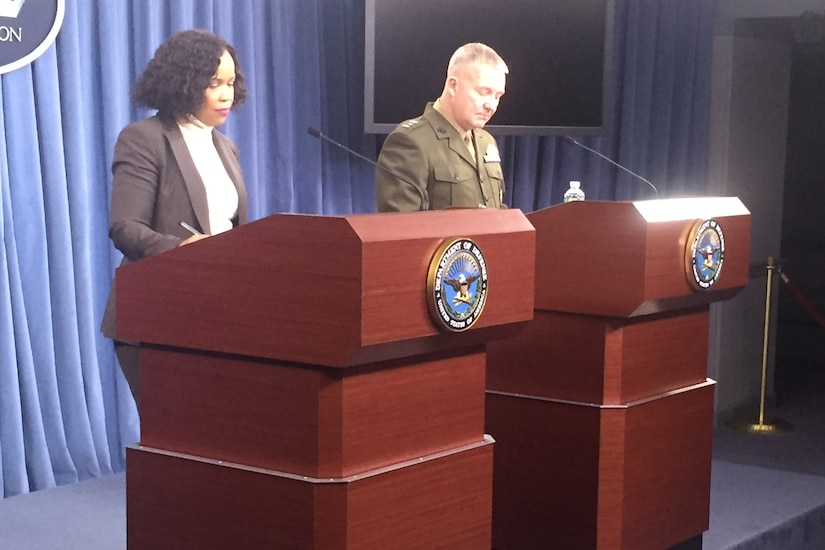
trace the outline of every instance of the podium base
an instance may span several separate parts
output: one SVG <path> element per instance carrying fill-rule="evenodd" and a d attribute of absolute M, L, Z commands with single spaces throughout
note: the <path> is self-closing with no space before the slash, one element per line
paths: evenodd
<path fill-rule="evenodd" d="M 493 483 L 493 547 L 500 550 L 544 550 L 548 548 L 591 550 L 626 548 L 637 550 L 662 550 L 705 532 L 709 524 L 714 385 L 712 380 L 632 404 L 620 405 L 596 405 L 487 390 L 485 430 L 496 438 Z"/>
<path fill-rule="evenodd" d="M 464 549 L 491 548 L 493 439 L 487 436 L 478 443 L 345 478 L 321 479 L 230 463 L 140 446 L 127 447 L 127 541 L 129 550 L 223 549 L 346 550 L 358 548 L 390 548 L 413 550 L 424 547 Z"/>

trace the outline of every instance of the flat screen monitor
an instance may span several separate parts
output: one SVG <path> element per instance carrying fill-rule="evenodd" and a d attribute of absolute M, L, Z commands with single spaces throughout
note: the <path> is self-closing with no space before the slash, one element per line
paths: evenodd
<path fill-rule="evenodd" d="M 606 133 L 609 120 L 612 35 L 614 12 L 613 0 L 366 0 L 365 27 L 365 132 L 370 133 L 389 133 L 399 122 L 421 115 L 426 103 L 435 100 L 443 89 L 449 58 L 458 47 L 467 42 L 482 42 L 492 47 L 502 56 L 509 68 L 506 93 L 487 128 L 498 134 L 600 135 Z"/>

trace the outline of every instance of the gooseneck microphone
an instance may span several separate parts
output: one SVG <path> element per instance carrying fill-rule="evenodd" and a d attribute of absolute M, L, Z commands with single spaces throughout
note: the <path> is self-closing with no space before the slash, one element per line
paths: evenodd
<path fill-rule="evenodd" d="M 421 188 L 406 178 L 385 167 L 357 152 L 338 142 L 327 136 L 317 129 L 308 126 L 308 133 L 315 138 L 326 141 L 365 161 L 373 166 L 382 170 L 410 186 L 417 192 L 420 198 L 420 206 L 419 210 L 423 211 L 428 209 L 428 201 Z"/>
<path fill-rule="evenodd" d="M 599 152 L 581 143 L 567 135 L 562 135 L 563 139 L 566 141 L 584 149 L 596 155 L 636 178 L 644 182 L 652 188 L 658 200 L 658 191 L 654 184 L 645 178 L 627 168 Z"/>

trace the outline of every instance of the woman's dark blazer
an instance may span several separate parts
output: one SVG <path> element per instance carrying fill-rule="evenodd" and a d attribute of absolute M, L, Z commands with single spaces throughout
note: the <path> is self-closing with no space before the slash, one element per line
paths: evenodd
<path fill-rule="evenodd" d="M 206 234 L 211 234 L 206 194 L 204 185 L 177 124 L 163 121 L 156 116 L 129 125 L 122 130 L 116 143 L 112 167 L 113 179 L 109 234 L 116 248 L 124 254 L 122 265 L 173 249 L 191 235 L 179 222 L 186 222 Z M 237 216 L 233 221 L 234 226 L 248 222 L 247 196 L 240 165 L 238 149 L 232 140 L 213 129 L 213 141 L 220 157 L 238 193 L 239 203 Z M 113 284 L 100 328 L 104 335 L 116 340 L 114 288 Z"/>

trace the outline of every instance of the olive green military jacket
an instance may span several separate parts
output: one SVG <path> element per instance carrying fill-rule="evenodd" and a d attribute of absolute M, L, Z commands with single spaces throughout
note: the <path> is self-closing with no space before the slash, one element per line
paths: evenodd
<path fill-rule="evenodd" d="M 403 122 L 386 138 L 377 162 L 382 169 L 376 170 L 376 185 L 377 207 L 379 212 L 445 209 L 451 207 L 503 207 L 504 183 L 499 150 L 494 137 L 485 130 L 473 129 L 477 163 L 456 128 L 428 103 L 422 116 Z"/>

